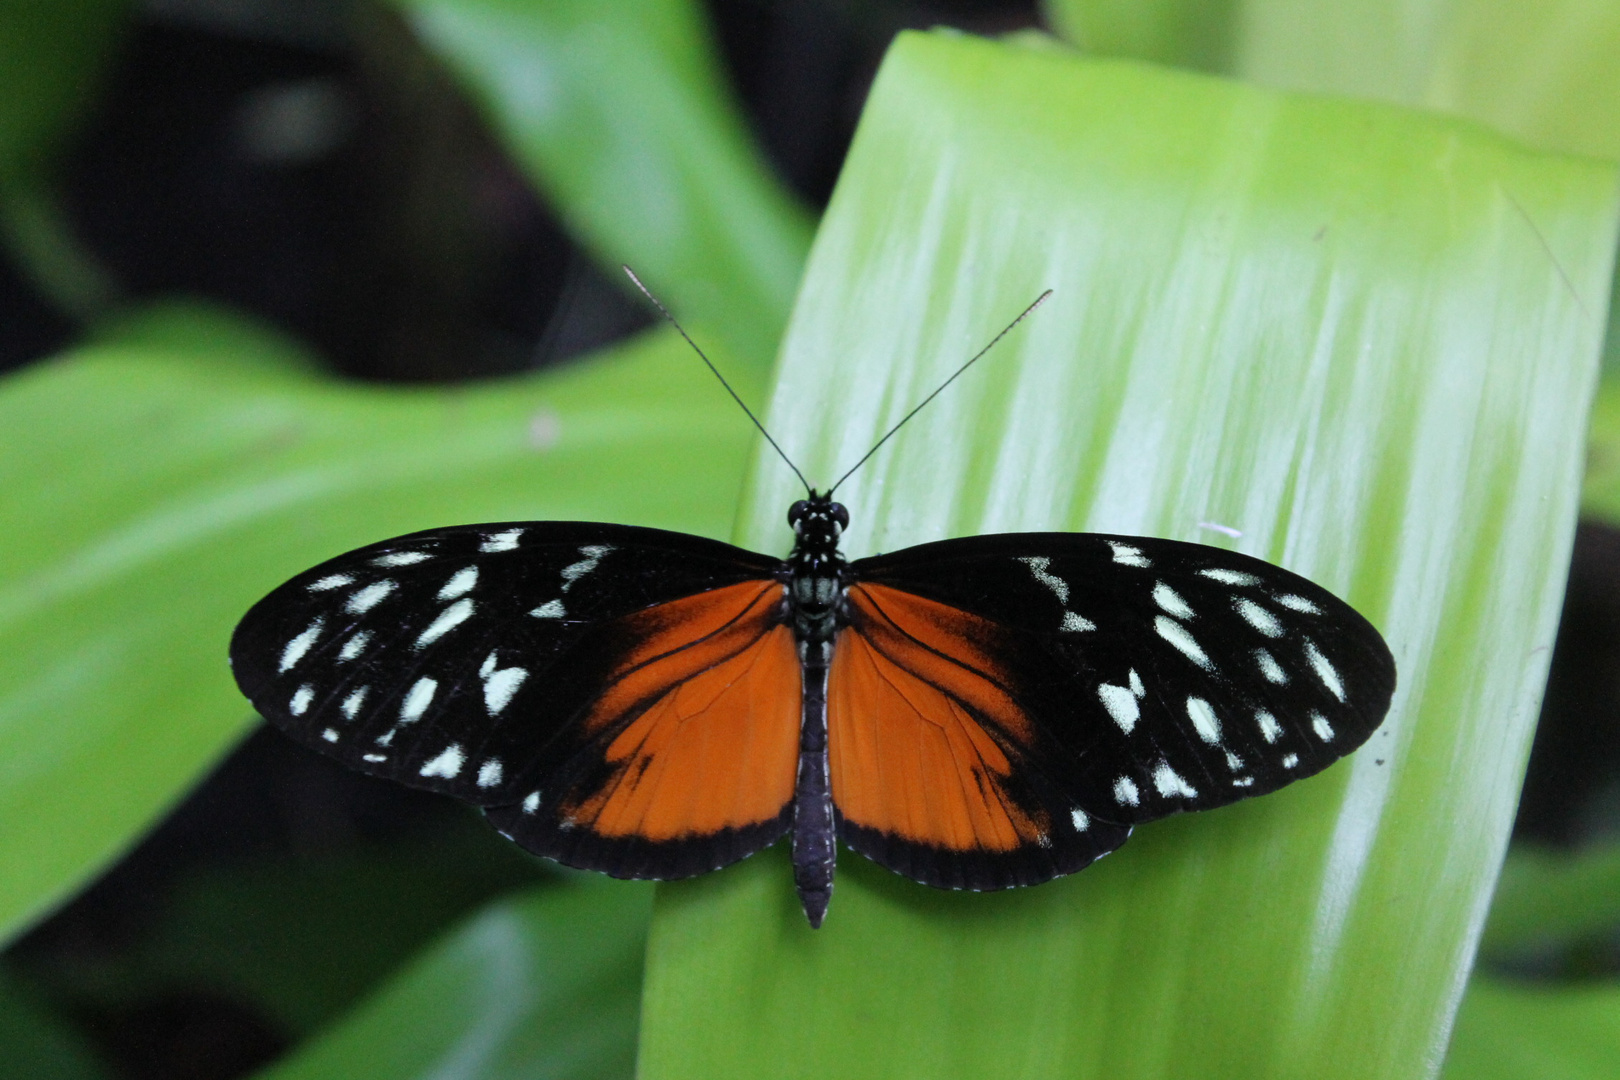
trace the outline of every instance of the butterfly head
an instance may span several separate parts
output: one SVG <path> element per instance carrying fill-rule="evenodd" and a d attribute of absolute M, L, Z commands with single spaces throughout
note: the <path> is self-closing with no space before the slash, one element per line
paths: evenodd
<path fill-rule="evenodd" d="M 788 512 L 788 521 L 795 531 L 795 551 L 831 557 L 836 554 L 839 537 L 848 524 L 849 516 L 845 506 L 832 500 L 828 494 L 820 494 L 812 490 L 808 498 L 794 502 Z"/>
<path fill-rule="evenodd" d="M 829 495 L 819 494 L 812 490 L 808 499 L 799 500 L 792 504 L 788 512 L 788 521 L 801 543 L 830 542 L 835 544 L 840 534 L 848 525 L 849 517 L 847 509 L 843 504 L 832 501 Z"/>

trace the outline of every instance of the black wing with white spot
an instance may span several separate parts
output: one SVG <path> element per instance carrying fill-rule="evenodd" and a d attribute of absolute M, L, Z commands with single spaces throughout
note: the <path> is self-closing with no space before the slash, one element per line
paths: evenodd
<path fill-rule="evenodd" d="M 585 731 L 584 718 L 621 675 L 621 660 L 640 643 L 624 629 L 625 616 L 676 599 L 749 581 L 770 582 L 781 562 L 709 539 L 651 529 L 595 523 L 518 522 L 454 527 L 403 536 L 349 552 L 289 580 L 252 608 L 234 633 L 230 653 L 235 679 L 262 715 L 295 739 L 366 773 L 447 793 L 485 807 L 520 805 L 538 791 L 600 765 L 603 744 L 618 728 Z"/>
<path fill-rule="evenodd" d="M 1026 808 L 1060 824 L 1055 840 L 1095 819 L 1129 826 L 1180 811 L 1212 808 L 1273 790 L 1323 769 L 1362 744 L 1383 721 L 1397 681 L 1393 659 L 1378 631 L 1350 606 L 1306 579 L 1261 560 L 1200 544 L 1103 534 L 1009 534 L 972 537 L 927 544 L 851 564 L 856 580 L 897 588 L 978 616 L 994 627 L 981 644 L 994 655 L 995 675 L 1029 721 L 1026 735 L 1006 747 L 1031 794 L 1050 805 Z"/>

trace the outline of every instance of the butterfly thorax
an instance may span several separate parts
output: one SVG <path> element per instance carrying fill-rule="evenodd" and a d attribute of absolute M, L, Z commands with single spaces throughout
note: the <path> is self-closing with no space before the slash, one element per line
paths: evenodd
<path fill-rule="evenodd" d="M 788 618 L 801 645 L 829 643 L 845 620 L 843 595 L 848 564 L 838 550 L 839 537 L 849 518 L 844 505 L 832 501 L 829 496 L 811 492 L 811 498 L 793 503 L 787 517 L 795 532 L 795 546 L 787 562 Z"/>

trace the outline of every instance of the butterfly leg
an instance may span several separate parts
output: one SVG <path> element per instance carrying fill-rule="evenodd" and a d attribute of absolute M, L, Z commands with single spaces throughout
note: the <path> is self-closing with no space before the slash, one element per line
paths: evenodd
<path fill-rule="evenodd" d="M 795 882 L 805 915 L 814 929 L 821 925 L 832 894 L 835 861 L 835 826 L 828 771 L 826 690 L 832 643 L 812 640 L 801 643 L 803 662 L 803 708 L 792 834 L 792 854 Z"/>

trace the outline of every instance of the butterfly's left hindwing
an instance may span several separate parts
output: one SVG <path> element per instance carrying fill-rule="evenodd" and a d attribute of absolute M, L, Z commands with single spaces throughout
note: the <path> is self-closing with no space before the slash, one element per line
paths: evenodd
<path fill-rule="evenodd" d="M 342 555 L 283 584 L 247 613 L 231 643 L 232 666 L 243 691 L 266 718 L 294 738 L 364 772 L 447 793 L 486 808 L 497 825 L 530 849 L 575 865 L 624 876 L 677 877 L 712 869 L 772 842 L 788 824 L 797 723 L 798 669 L 790 631 L 781 621 L 780 561 L 714 541 L 651 529 L 588 523 L 520 522 L 447 528 L 397 538 Z M 672 776 L 700 767 L 718 792 L 697 799 Z M 756 733 L 746 746 L 716 750 L 741 729 Z"/>
<path fill-rule="evenodd" d="M 1384 719 L 1396 684 L 1393 660 L 1377 631 L 1347 604 L 1304 578 L 1257 559 L 1199 544 L 1099 534 L 1009 534 L 930 543 L 851 564 L 851 629 L 905 678 L 942 691 L 932 727 L 965 732 L 933 765 L 884 746 L 852 709 L 841 715 L 838 659 L 829 691 L 833 750 L 834 791 L 847 844 L 885 864 L 938 885 L 972 865 L 967 887 L 1028 884 L 1077 869 L 1125 840 L 1129 826 L 1185 810 L 1207 809 L 1271 791 L 1319 771 L 1362 744 Z M 905 802 L 882 793 L 909 784 L 908 774 L 984 792 L 977 802 L 1005 821 L 1000 830 L 976 825 L 952 808 L 908 818 Z"/>

